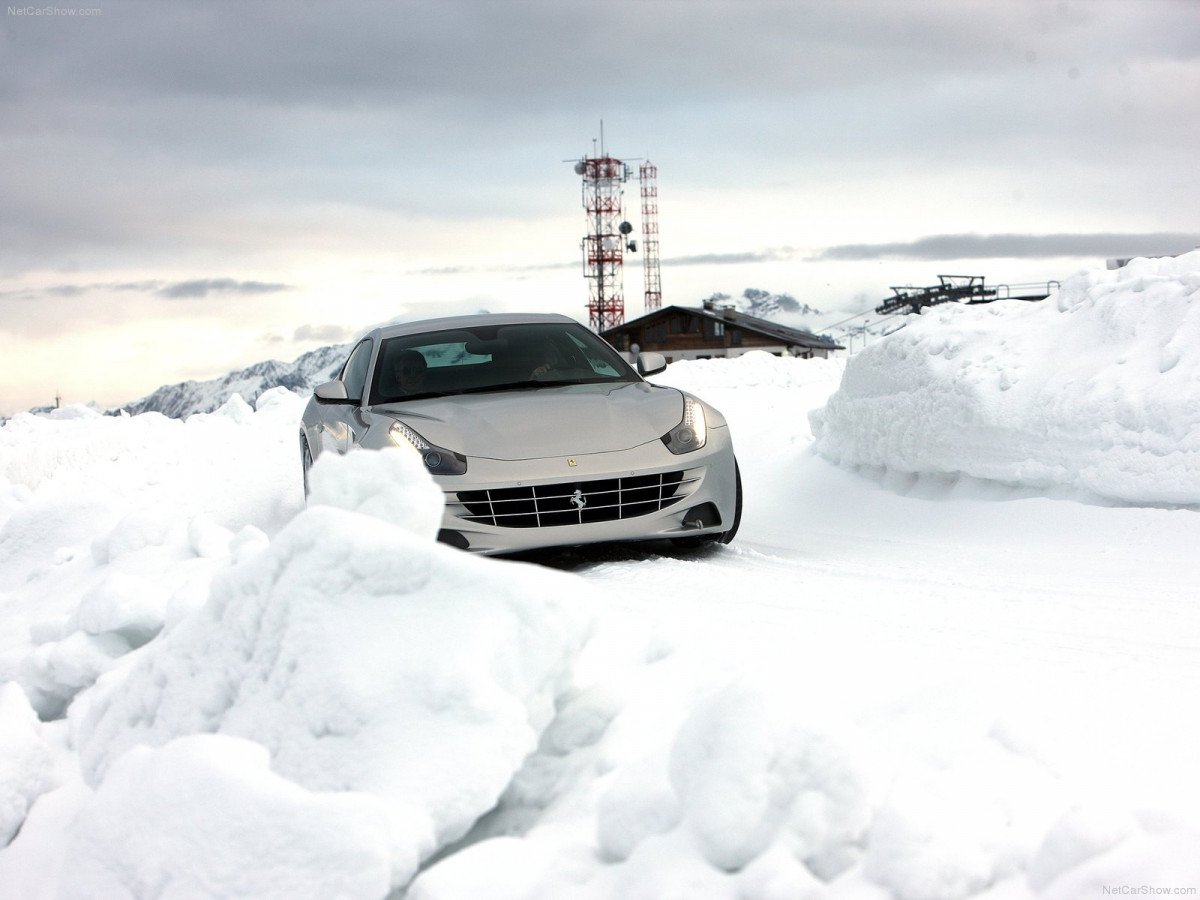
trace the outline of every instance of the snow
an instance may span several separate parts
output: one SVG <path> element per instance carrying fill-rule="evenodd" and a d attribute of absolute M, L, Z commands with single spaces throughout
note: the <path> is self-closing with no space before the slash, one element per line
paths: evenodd
<path fill-rule="evenodd" d="M 996 302 L 980 310 L 958 305 L 936 306 L 911 326 L 855 356 L 838 393 L 815 421 L 824 428 L 816 443 L 817 452 L 845 466 L 874 467 L 899 475 L 971 476 L 1046 491 L 1055 489 L 1136 504 L 1200 504 L 1200 483 L 1195 476 L 1200 456 L 1200 360 L 1190 351 L 1200 340 L 1200 277 L 1193 253 L 1180 259 L 1138 260 L 1115 272 L 1081 272 L 1068 280 L 1044 303 Z"/>
<path fill-rule="evenodd" d="M 53 776 L 52 753 L 39 733 L 37 716 L 18 685 L 12 682 L 0 685 L 0 843 L 8 845 L 27 816 L 32 801 L 52 787 Z"/>
<path fill-rule="evenodd" d="M 349 791 L 321 792 L 308 790 L 270 770 L 270 752 L 261 744 L 222 735 L 194 734 L 171 741 L 161 748 L 135 747 L 121 757 L 71 825 L 71 839 L 60 873 L 59 897 L 121 900 L 151 896 L 196 896 L 252 898 L 272 896 L 353 897 L 385 896 L 391 876 L 386 809 L 372 797 Z"/>
<path fill-rule="evenodd" d="M 1200 730 L 1193 711 L 1200 684 L 1200 614 L 1194 602 L 1200 497 L 1200 253 L 1078 274 L 1046 301 L 935 308 L 846 362 L 767 357 L 675 363 L 658 379 L 701 394 L 729 418 L 747 492 L 742 532 L 732 546 L 685 552 L 659 547 L 602 548 L 508 561 L 473 557 L 434 543 L 442 498 L 413 455 L 399 450 L 319 459 L 307 508 L 300 487 L 296 424 L 305 399 L 280 389 L 180 422 L 155 414 L 107 418 L 83 407 L 13 418 L 0 431 L 0 899 L 45 898 L 721 898 L 725 900 L 1025 900 L 1200 888 Z"/>

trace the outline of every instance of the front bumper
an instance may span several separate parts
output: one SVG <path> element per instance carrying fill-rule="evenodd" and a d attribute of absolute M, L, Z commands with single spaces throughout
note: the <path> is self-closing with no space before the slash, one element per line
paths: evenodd
<path fill-rule="evenodd" d="M 728 427 L 711 428 L 704 449 L 675 456 L 659 440 L 629 450 L 572 457 L 553 457 L 514 461 L 468 458 L 468 475 L 434 477 L 445 494 L 446 504 L 440 540 L 480 554 L 500 554 L 547 547 L 721 534 L 733 526 L 736 506 L 736 477 L 734 455 Z"/>

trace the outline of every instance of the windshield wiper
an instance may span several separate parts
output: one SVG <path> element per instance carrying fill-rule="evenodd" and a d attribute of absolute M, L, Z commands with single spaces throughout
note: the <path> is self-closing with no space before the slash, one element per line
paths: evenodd
<path fill-rule="evenodd" d="M 518 382 L 513 382 L 469 388 L 458 392 L 462 394 L 472 394 L 492 392 L 500 392 L 524 390 L 543 387 L 554 387 L 578 384 L 577 380 L 563 381 L 549 381 L 532 379 Z"/>
<path fill-rule="evenodd" d="M 427 399 L 438 398 L 442 398 L 454 396 L 461 392 L 453 391 L 426 391 L 424 392 L 388 397 L 384 398 L 375 405 L 381 405 Z"/>
<path fill-rule="evenodd" d="M 541 379 L 529 379 L 520 381 L 470 387 L 451 391 L 430 391 L 385 398 L 381 403 L 396 403 L 435 398 L 442 398 L 494 392 L 511 392 L 541 388 L 572 386 L 587 384 L 607 384 L 626 383 L 626 379 L 597 376 L 593 378 L 580 378 L 557 380 Z"/>

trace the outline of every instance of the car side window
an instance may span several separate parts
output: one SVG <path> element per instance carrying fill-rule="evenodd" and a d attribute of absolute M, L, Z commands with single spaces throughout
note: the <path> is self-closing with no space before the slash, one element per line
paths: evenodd
<path fill-rule="evenodd" d="M 341 379 L 345 386 L 348 399 L 361 400 L 364 392 L 372 350 L 372 343 L 368 340 L 364 340 L 352 352 L 343 369 Z"/>

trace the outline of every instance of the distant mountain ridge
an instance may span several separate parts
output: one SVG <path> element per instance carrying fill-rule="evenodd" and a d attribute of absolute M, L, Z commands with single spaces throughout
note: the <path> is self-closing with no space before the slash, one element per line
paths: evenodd
<path fill-rule="evenodd" d="M 203 381 L 189 381 L 163 386 L 139 399 L 108 410 L 96 409 L 111 414 L 123 412 L 133 415 L 156 411 L 168 417 L 183 419 L 197 413 L 210 413 L 220 408 L 236 393 L 252 405 L 262 393 L 277 387 L 283 387 L 302 394 L 310 393 L 315 386 L 333 378 L 353 347 L 353 341 L 319 348 L 305 353 L 290 363 L 274 360 L 263 361 L 214 379 Z M 745 293 L 745 306 L 768 320 L 787 319 L 786 313 L 815 314 L 820 312 L 806 305 L 801 307 L 788 295 L 775 295 L 748 289 Z M 55 410 L 51 405 L 29 409 L 32 414 L 49 414 Z M 725 294 L 714 294 L 712 299 L 729 299 Z M 7 419 L 0 415 L 0 426 Z"/>
<path fill-rule="evenodd" d="M 236 393 L 251 405 L 264 392 L 277 387 L 282 387 L 301 393 L 310 392 L 316 385 L 328 380 L 345 360 L 352 345 L 348 343 L 323 347 L 307 352 L 290 363 L 273 360 L 261 362 L 209 381 L 189 381 L 160 387 L 150 394 L 119 409 L 132 414 L 158 412 L 171 418 L 184 418 L 197 413 L 208 413 L 217 410 Z"/>

